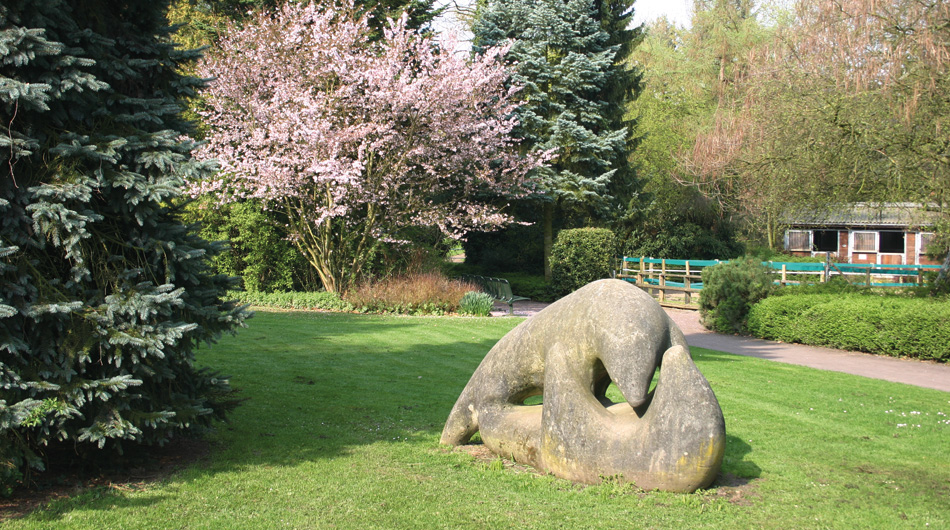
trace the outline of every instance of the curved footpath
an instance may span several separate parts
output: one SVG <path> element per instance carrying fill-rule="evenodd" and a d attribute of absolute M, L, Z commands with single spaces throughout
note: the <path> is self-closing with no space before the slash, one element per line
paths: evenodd
<path fill-rule="evenodd" d="M 666 308 L 667 312 L 683 331 L 689 345 L 693 346 L 780 362 L 845 373 L 950 392 L 950 365 L 906 359 L 901 359 L 828 348 L 784 343 L 747 337 L 720 334 L 707 330 L 700 324 L 698 311 L 694 311 Z M 531 301 L 515 302 L 514 316 L 530 317 L 549 304 Z M 507 305 L 496 304 L 493 316 L 506 315 Z"/>

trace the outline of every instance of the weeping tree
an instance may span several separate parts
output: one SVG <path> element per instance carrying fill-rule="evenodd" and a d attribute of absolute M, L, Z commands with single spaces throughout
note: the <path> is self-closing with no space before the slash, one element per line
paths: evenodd
<path fill-rule="evenodd" d="M 203 84 L 199 79 L 180 75 L 178 65 L 197 59 L 197 53 L 178 50 L 170 42 L 163 2 L 36 0 L 5 0 L 0 9 L 0 146 L 4 159 L 0 184 L 0 487 L 10 489 L 26 470 L 44 468 L 44 453 L 52 444 L 68 444 L 82 456 L 123 449 L 123 444 L 162 444 L 177 434 L 199 432 L 233 405 L 227 380 L 194 364 L 196 347 L 240 326 L 247 313 L 220 298 L 232 279 L 210 274 L 207 259 L 219 251 L 177 220 L 175 202 L 186 179 L 209 172 L 210 163 L 193 161 L 180 101 Z"/>

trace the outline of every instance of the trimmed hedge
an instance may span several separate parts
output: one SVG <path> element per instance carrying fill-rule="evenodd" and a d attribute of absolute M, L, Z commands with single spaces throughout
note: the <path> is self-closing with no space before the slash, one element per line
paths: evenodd
<path fill-rule="evenodd" d="M 353 305 L 341 299 L 338 294 L 324 291 L 316 292 L 278 292 L 268 293 L 260 292 L 232 291 L 227 294 L 230 299 L 236 299 L 242 304 L 289 309 L 321 309 L 331 311 L 350 311 L 354 309 Z"/>
<path fill-rule="evenodd" d="M 922 299 L 854 294 L 850 295 L 790 295 L 773 297 L 760 301 L 751 308 L 747 322 L 747 331 L 761 338 L 844 349 L 900 357 L 908 357 L 946 362 L 950 359 L 950 304 L 944 299 Z"/>
<path fill-rule="evenodd" d="M 566 295 L 593 281 L 610 277 L 615 258 L 616 240 L 612 230 L 598 228 L 580 228 L 560 231 L 552 247 L 550 259 L 553 289 L 558 296 Z"/>

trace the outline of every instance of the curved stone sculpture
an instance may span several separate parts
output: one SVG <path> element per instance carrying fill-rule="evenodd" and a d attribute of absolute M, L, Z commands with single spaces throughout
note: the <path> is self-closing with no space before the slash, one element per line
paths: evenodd
<path fill-rule="evenodd" d="M 692 362 L 682 332 L 651 297 L 630 283 L 618 280 L 603 280 L 589 284 L 555 303 L 513 329 L 490 350 L 459 397 L 447 421 L 441 437 L 442 444 L 462 445 L 478 431 L 485 445 L 495 453 L 575 482 L 596 483 L 607 477 L 635 483 L 640 489 L 690 492 L 709 485 L 718 474 L 725 446 L 725 426 L 722 412 L 710 386 Z M 612 379 L 628 402 L 614 404 L 604 396 Z M 526 398 L 543 394 L 542 405 L 524 405 Z M 651 380 L 662 365 L 655 391 L 650 392 Z"/>

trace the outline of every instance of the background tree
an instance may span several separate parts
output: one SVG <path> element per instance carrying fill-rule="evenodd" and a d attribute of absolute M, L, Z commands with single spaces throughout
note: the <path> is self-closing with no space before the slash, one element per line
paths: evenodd
<path fill-rule="evenodd" d="M 716 5 L 697 4 L 692 28 L 678 28 L 661 17 L 646 28 L 646 36 L 628 60 L 644 72 L 642 93 L 627 109 L 638 119 L 639 144 L 630 157 L 643 181 L 643 214 L 640 222 L 632 226 L 624 239 L 623 250 L 626 254 L 673 258 L 727 258 L 743 252 L 733 225 L 733 204 L 711 190 L 698 188 L 693 153 L 697 140 L 713 127 L 716 114 L 721 105 L 729 106 L 734 93 L 734 64 L 743 53 L 739 44 L 752 38 L 734 36 L 737 27 L 741 32 L 754 33 L 749 22 L 735 23 L 728 8 L 719 17 L 708 11 Z M 727 43 L 711 47 L 717 39 Z"/>
<path fill-rule="evenodd" d="M 5 161 L 0 191 L 0 483 L 15 480 L 18 469 L 43 467 L 42 452 L 48 445 L 66 444 L 84 456 L 97 449 L 121 449 L 121 443 L 161 444 L 177 433 L 201 430 L 227 410 L 228 380 L 193 365 L 195 347 L 242 323 L 246 313 L 219 298 L 232 280 L 210 274 L 206 259 L 219 248 L 197 237 L 178 221 L 170 202 L 179 195 L 185 178 L 206 174 L 210 165 L 190 159 L 193 142 L 183 135 L 190 127 L 180 119 L 180 101 L 203 82 L 177 73 L 178 64 L 197 58 L 197 53 L 178 51 L 170 41 L 163 2 L 11 0 L 0 6 L 0 117 L 5 125 L 0 135 Z"/>
<path fill-rule="evenodd" d="M 771 247 L 781 245 L 781 219 L 797 209 L 815 210 L 858 201 L 878 203 L 907 200 L 946 213 L 950 173 L 948 169 L 948 108 L 950 8 L 945 2 L 894 0 L 883 2 L 868 0 L 801 0 L 775 27 L 774 36 L 754 49 L 734 110 L 719 114 L 719 127 L 697 142 L 697 166 L 711 167 L 714 171 L 696 173 L 708 188 L 723 190 L 719 182 L 732 182 L 732 195 L 747 218 L 765 227 Z M 716 180 L 715 176 L 728 174 L 730 178 Z"/>
<path fill-rule="evenodd" d="M 505 58 L 515 67 L 511 83 L 523 86 L 517 113 L 519 124 L 513 134 L 524 139 L 523 149 L 530 152 L 554 153 L 550 165 L 535 171 L 532 180 L 542 215 L 545 273 L 547 280 L 551 277 L 549 260 L 556 217 L 566 211 L 579 215 L 585 225 L 618 217 L 617 201 L 626 199 L 625 207 L 635 195 L 634 175 L 626 160 L 633 133 L 621 112 L 626 101 L 633 97 L 638 74 L 627 67 L 623 60 L 635 42 L 636 32 L 625 29 L 632 13 L 627 2 L 595 2 L 591 0 L 542 1 L 514 0 L 497 0 L 488 2 L 473 24 L 475 50 L 510 42 L 511 49 Z"/>
<path fill-rule="evenodd" d="M 273 15 L 261 14 L 242 29 L 233 29 L 221 42 L 221 47 L 201 68 L 202 74 L 219 80 L 207 94 L 206 121 L 213 127 L 201 156 L 221 160 L 220 178 L 197 183 L 195 192 L 222 192 L 225 196 L 261 199 L 286 214 L 293 240 L 317 272 L 327 291 L 342 291 L 359 278 L 383 242 L 405 240 L 406 230 L 421 226 L 434 227 L 456 239 L 474 228 L 489 228 L 509 222 L 509 218 L 478 197 L 479 192 L 520 194 L 523 174 L 535 165 L 531 158 L 515 155 L 509 91 L 502 85 L 508 75 L 491 52 L 473 62 L 451 53 L 452 43 L 438 48 L 406 27 L 404 20 L 392 27 L 383 42 L 371 43 L 366 18 L 353 18 L 351 5 L 335 10 L 289 4 Z"/>

